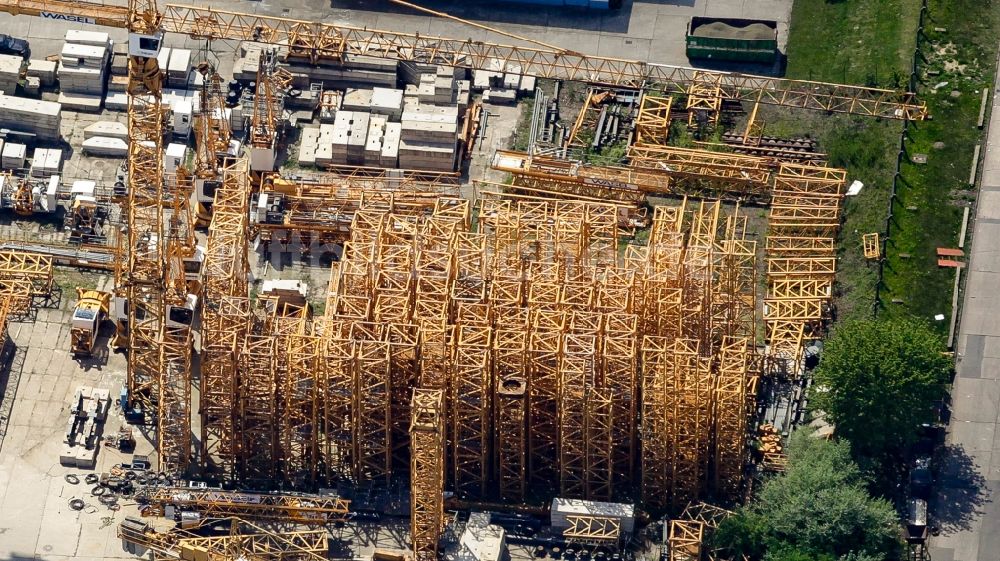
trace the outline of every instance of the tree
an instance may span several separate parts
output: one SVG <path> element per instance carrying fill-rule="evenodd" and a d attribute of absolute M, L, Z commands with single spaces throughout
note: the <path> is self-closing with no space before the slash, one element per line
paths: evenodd
<path fill-rule="evenodd" d="M 732 516 L 723 521 L 713 537 L 713 544 L 732 554 L 746 554 L 752 559 L 763 559 L 767 561 L 833 561 L 845 556 L 863 560 L 891 558 L 898 552 L 898 525 L 895 511 L 887 501 L 871 497 L 866 490 L 867 481 L 851 458 L 848 444 L 813 438 L 802 429 L 792 434 L 789 445 L 789 466 L 786 472 L 765 482 L 756 501 L 740 509 Z"/>
<path fill-rule="evenodd" d="M 952 368 L 951 360 L 943 354 L 945 347 L 940 337 L 925 324 L 907 320 L 859 321 L 842 325 L 827 340 L 815 377 L 817 390 L 813 394 L 816 406 L 826 412 L 836 426 L 837 434 L 849 441 L 858 460 L 890 461 L 895 464 L 900 453 L 915 440 L 917 426 L 933 419 L 932 403 L 944 396 Z"/>

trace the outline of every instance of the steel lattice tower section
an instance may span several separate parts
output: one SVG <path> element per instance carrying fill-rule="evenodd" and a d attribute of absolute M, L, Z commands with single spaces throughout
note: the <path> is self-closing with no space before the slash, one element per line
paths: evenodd
<path fill-rule="evenodd" d="M 840 207 L 846 172 L 840 169 L 782 163 L 777 176 L 769 219 L 769 231 L 766 245 L 768 262 L 767 273 L 768 287 L 763 314 L 767 331 L 768 348 L 765 372 L 769 374 L 784 373 L 793 377 L 798 376 L 802 368 L 802 347 L 805 336 L 815 334 L 826 315 L 836 269 L 835 238 L 840 226 Z"/>
<path fill-rule="evenodd" d="M 531 429 L 528 434 L 529 453 L 528 457 L 529 477 L 532 486 L 537 489 L 551 489 L 558 478 L 558 466 L 553 453 L 559 449 L 559 418 L 558 413 L 560 365 L 562 346 L 562 335 L 566 327 L 565 312 L 543 309 L 531 310 L 530 322 L 533 328 L 529 336 L 528 395 L 528 425 Z M 532 281 L 532 290 L 538 285 Z"/>
<path fill-rule="evenodd" d="M 746 460 L 747 421 L 749 414 L 747 403 L 747 389 L 750 376 L 748 372 L 750 357 L 747 338 L 726 336 L 723 340 L 718 355 L 718 366 L 714 392 L 714 445 L 715 449 L 714 464 L 714 487 L 718 495 L 731 500 L 737 499 L 742 485 L 743 470 Z"/>
<path fill-rule="evenodd" d="M 251 326 L 239 358 L 241 384 L 236 425 L 240 449 L 237 458 L 237 470 L 241 480 L 249 483 L 273 481 L 277 476 L 278 458 L 276 420 L 279 414 L 278 410 L 274 364 L 280 351 L 277 347 L 277 337 L 271 333 L 270 317 L 261 317 L 259 308 L 251 317 Z"/>
<path fill-rule="evenodd" d="M 492 356 L 492 331 L 486 318 L 471 318 L 463 320 L 456 330 L 456 343 L 454 351 L 454 376 L 451 389 L 452 427 L 450 438 L 452 444 L 453 482 L 457 493 L 463 497 L 486 497 L 491 465 L 490 429 L 491 425 L 490 391 L 492 386 L 490 379 Z"/>
<path fill-rule="evenodd" d="M 413 393 L 411 435 L 411 458 L 410 475 L 411 481 L 410 516 L 412 549 L 415 561 L 437 561 L 439 537 L 444 525 L 445 438 L 444 433 L 445 416 L 444 391 L 431 389 L 415 389 Z"/>
<path fill-rule="evenodd" d="M 316 480 L 318 463 L 318 436 L 317 431 L 319 419 L 318 389 L 318 374 L 321 370 L 323 349 L 321 338 L 311 333 L 311 325 L 303 319 L 295 331 L 287 336 L 288 365 L 287 376 L 279 390 L 283 399 L 279 430 L 279 441 L 284 479 L 299 487 L 304 487 Z"/>
<path fill-rule="evenodd" d="M 496 385 L 495 394 L 494 415 L 496 462 L 496 475 L 499 485 L 499 495 L 502 500 L 514 502 L 524 501 L 526 489 L 527 461 L 527 381 L 525 371 L 527 365 L 528 311 L 518 307 L 505 308 L 497 306 L 497 327 L 494 339 L 493 379 Z"/>
<path fill-rule="evenodd" d="M 202 355 L 200 405 L 201 425 L 201 462 L 206 468 L 214 464 L 225 477 L 235 477 L 238 448 L 235 430 L 239 399 L 237 395 L 240 356 L 249 324 L 249 305 L 224 306 L 223 302 L 230 298 L 248 298 L 247 276 L 249 269 L 247 241 L 250 188 L 249 163 L 245 158 L 227 160 L 221 172 L 223 184 L 216 190 L 205 255 L 205 276 L 202 312 Z"/>

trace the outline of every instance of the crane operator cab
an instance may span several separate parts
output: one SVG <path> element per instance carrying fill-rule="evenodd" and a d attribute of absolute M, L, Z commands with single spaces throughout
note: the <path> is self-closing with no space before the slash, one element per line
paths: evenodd
<path fill-rule="evenodd" d="M 146 34 L 130 32 L 128 39 L 128 54 L 132 57 L 157 58 L 160 52 L 163 40 L 163 31 L 159 31 L 154 34 Z"/>

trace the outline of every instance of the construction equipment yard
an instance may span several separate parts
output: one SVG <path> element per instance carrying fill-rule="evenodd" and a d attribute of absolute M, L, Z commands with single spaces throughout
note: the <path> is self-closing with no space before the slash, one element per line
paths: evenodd
<path fill-rule="evenodd" d="M 511 7 L 509 22 L 478 23 L 366 3 L 206 2 L 185 6 L 139 0 L 119 2 L 0 0 L 0 28 L 30 40 L 31 50 L 0 94 L 0 326 L 6 338 L 0 363 L 0 559 L 131 559 L 151 551 L 154 559 L 332 559 L 500 561 L 505 558 L 700 560 L 710 555 L 705 539 L 765 476 L 785 469 L 781 438 L 802 421 L 808 374 L 832 318 L 838 255 L 851 251 L 876 264 L 885 250 L 877 232 L 863 232 L 864 246 L 837 247 L 845 200 L 864 186 L 828 160 L 815 139 L 770 136 L 760 109 L 915 122 L 928 118 L 927 105 L 911 92 L 774 78 L 771 66 L 752 67 L 765 76 L 689 68 L 682 35 L 691 16 L 731 17 L 783 48 L 792 2 L 627 3 L 628 10 L 573 27 L 590 12 L 545 13 L 544 24 L 532 24 L 528 7 Z"/>

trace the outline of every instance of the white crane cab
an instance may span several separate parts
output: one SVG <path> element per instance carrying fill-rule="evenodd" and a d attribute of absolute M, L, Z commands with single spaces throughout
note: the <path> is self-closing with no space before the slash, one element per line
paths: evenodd
<path fill-rule="evenodd" d="M 129 56 L 133 57 L 156 58 L 161 50 L 163 39 L 163 31 L 159 31 L 154 34 L 129 33 L 128 42 L 128 52 Z"/>

